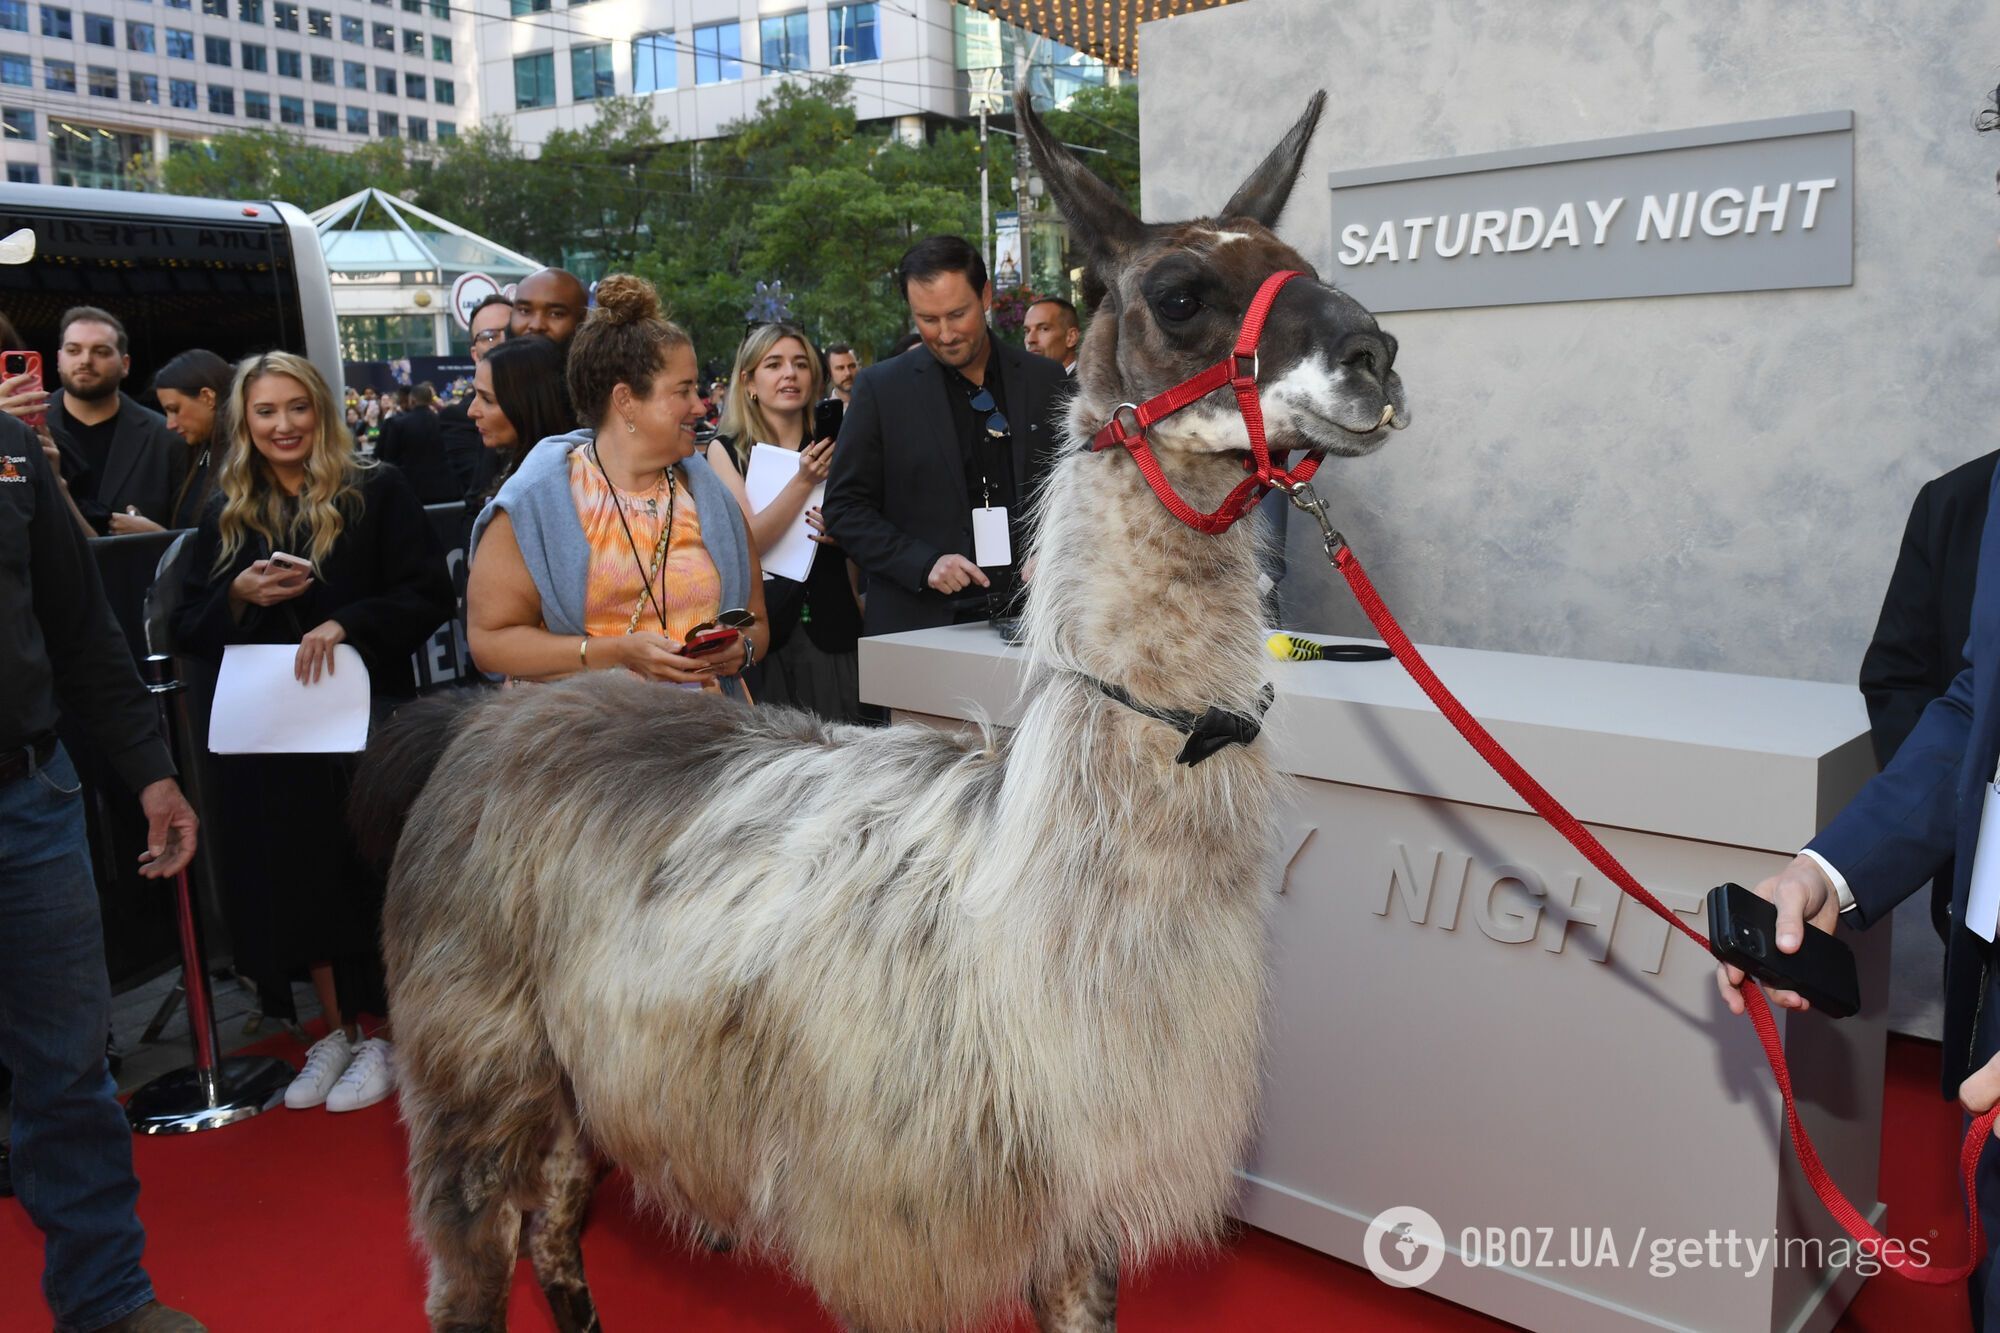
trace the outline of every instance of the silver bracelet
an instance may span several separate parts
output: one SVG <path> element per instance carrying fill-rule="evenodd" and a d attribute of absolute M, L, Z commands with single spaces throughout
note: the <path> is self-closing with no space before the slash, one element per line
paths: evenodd
<path fill-rule="evenodd" d="M 743 651 L 744 655 L 741 670 L 746 671 L 750 668 L 754 661 L 754 642 L 747 632 L 742 635 Z"/>

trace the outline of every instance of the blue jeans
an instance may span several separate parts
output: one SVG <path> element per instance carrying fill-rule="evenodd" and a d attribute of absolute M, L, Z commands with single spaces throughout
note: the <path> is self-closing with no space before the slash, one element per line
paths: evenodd
<path fill-rule="evenodd" d="M 0 1059 L 14 1072 L 11 1168 L 16 1194 L 45 1239 L 44 1294 L 61 1331 L 98 1329 L 154 1299 L 150 1282 L 141 1265 L 145 1236 L 134 1211 L 139 1187 L 132 1166 L 131 1131 L 117 1102 L 105 1054 L 110 1002 L 98 901 L 87 851 L 80 783 L 67 755 L 59 747 L 45 767 L 0 787 Z"/>

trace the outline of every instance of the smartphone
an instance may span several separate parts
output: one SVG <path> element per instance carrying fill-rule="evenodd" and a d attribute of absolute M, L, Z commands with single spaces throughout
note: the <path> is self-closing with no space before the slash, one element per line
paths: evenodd
<path fill-rule="evenodd" d="M 308 577 L 315 577 L 315 572 L 309 560 L 282 552 L 274 551 L 269 558 L 269 563 L 280 570 L 304 574 Z"/>
<path fill-rule="evenodd" d="M 837 438 L 844 419 L 844 402 L 837 398 L 828 398 L 815 405 L 811 441 Z"/>
<path fill-rule="evenodd" d="M 740 631 L 726 626 L 696 635 L 680 650 L 683 656 L 695 657 L 717 652 L 740 639 Z"/>
<path fill-rule="evenodd" d="M 1801 948 L 1793 954 L 1780 953 L 1776 945 L 1777 905 L 1735 883 L 1726 883 L 1711 890 L 1707 899 L 1709 934 L 1714 955 L 1768 986 L 1795 991 L 1807 999 L 1813 1008 L 1836 1018 L 1849 1016 L 1859 1009 L 1858 981 L 1852 952 L 1842 940 L 1807 923 Z"/>
<path fill-rule="evenodd" d="M 31 374 L 35 377 L 36 388 L 44 386 L 42 360 L 39 352 L 11 350 L 0 352 L 0 382 Z M 19 419 L 32 428 L 40 428 L 46 422 L 46 411 L 29 414 Z"/>

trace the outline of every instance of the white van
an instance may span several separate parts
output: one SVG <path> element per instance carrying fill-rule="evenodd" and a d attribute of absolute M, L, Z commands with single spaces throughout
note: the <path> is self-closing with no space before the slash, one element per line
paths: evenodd
<path fill-rule="evenodd" d="M 304 212 L 280 201 L 216 201 L 150 193 L 0 184 L 0 238 L 26 227 L 35 234 L 35 256 L 26 264 L 0 264 L 0 310 L 16 326 L 25 350 L 41 351 L 49 386 L 53 388 L 58 321 L 66 308 L 95 305 L 117 315 L 128 331 L 133 365 L 126 389 L 145 400 L 154 369 L 181 351 L 203 347 L 232 362 L 257 351 L 283 350 L 306 355 L 337 390 L 344 380 L 328 271 L 315 228 Z"/>

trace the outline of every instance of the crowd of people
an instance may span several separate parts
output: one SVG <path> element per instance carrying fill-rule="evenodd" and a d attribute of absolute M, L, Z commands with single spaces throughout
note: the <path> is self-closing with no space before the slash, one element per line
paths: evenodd
<path fill-rule="evenodd" d="M 263 1011 L 290 1020 L 294 979 L 309 980 L 327 1026 L 284 1096 L 287 1107 L 345 1112 L 377 1103 L 395 1088 L 394 1050 L 380 959 L 381 870 L 360 856 L 342 817 L 355 757 L 319 754 L 183 755 L 210 765 L 212 805 L 196 818 L 96 576 L 90 538 L 178 532 L 154 577 L 173 654 L 212 672 L 233 644 L 294 644 L 293 673 L 306 689 L 356 657 L 367 672 L 374 723 L 417 693 L 410 656 L 459 610 L 432 504 L 464 504 L 465 630 L 480 688 L 523 688 L 587 671 L 619 670 L 752 706 L 793 705 L 846 725 L 880 720 L 860 699 L 857 644 L 861 635 L 1002 616 L 1021 592 L 1027 513 L 1055 442 L 1080 332 L 1074 306 L 1053 297 L 1030 308 L 1023 349 L 990 327 L 991 287 L 980 252 L 960 238 L 939 236 L 913 246 L 896 273 L 913 322 L 908 344 L 870 368 L 850 343 L 822 347 L 790 323 L 752 327 L 718 379 L 705 379 L 695 345 L 643 279 L 610 274 L 590 289 L 568 272 L 546 268 L 470 312 L 471 384 L 447 402 L 425 383 L 389 396 L 333 384 L 306 358 L 275 348 L 232 363 L 203 348 L 181 349 L 135 387 L 128 331 L 114 311 L 78 305 L 59 321 L 53 392 L 33 372 L 0 381 L 0 496 L 23 514 L 0 538 L 0 591 L 15 612 L 0 631 L 3 664 L 33 666 L 0 722 L 0 794 L 10 827 L 33 832 L 0 864 L 0 943 L 46 960 L 0 982 L 0 1059 L 13 1077 L 12 1159 L 0 1160 L 48 1242 L 48 1298 L 61 1328 L 179 1330 L 200 1324 L 157 1303 L 143 1272 L 128 1141 L 104 1057 L 110 997 L 75 768 L 56 734 L 57 715 L 139 799 L 148 823 L 144 875 L 170 876 L 187 866 L 197 837 L 213 837 L 220 901 L 237 972 L 257 987 Z M 802 579 L 765 574 L 763 557 L 803 530 L 814 545 Z M 25 876 L 58 910 L 28 948 L 17 909 Z M 756 486 L 768 449 L 793 453 L 781 485 Z M 0 349 L 23 344 L 0 312 Z"/>

